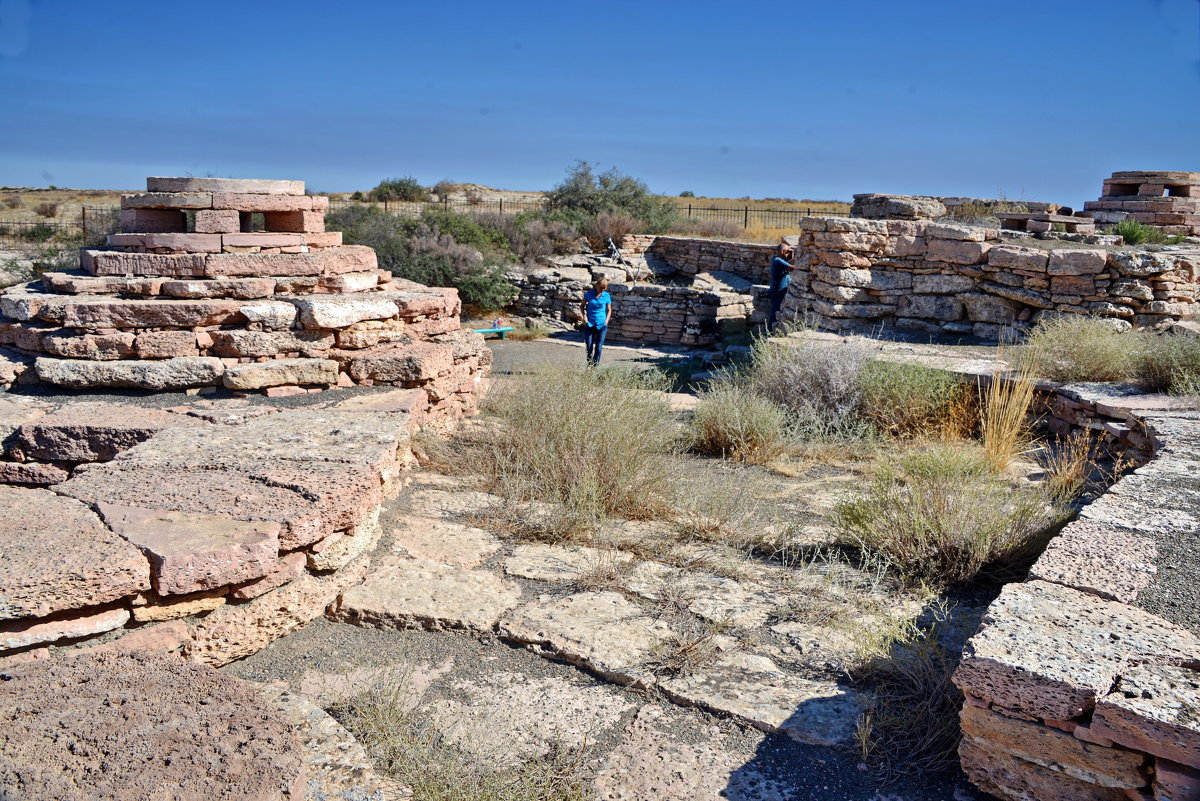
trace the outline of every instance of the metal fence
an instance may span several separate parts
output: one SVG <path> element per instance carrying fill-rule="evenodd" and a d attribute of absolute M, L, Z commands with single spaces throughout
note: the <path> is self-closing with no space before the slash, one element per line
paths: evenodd
<path fill-rule="evenodd" d="M 80 206 L 77 213 L 69 213 L 53 220 L 28 220 L 10 221 L 0 220 L 0 241 L 7 245 L 35 245 L 83 235 L 89 240 L 102 238 L 106 234 L 117 230 L 118 207 L 94 207 Z"/>

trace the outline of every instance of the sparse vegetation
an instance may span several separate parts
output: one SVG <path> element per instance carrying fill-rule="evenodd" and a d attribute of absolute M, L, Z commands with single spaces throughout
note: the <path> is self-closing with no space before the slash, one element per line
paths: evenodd
<path fill-rule="evenodd" d="M 970 434 L 974 425 L 972 392 L 966 382 L 958 375 L 916 364 L 876 361 L 867 361 L 857 379 L 861 396 L 861 414 L 881 431 L 898 438 L 930 437 L 960 439 Z"/>
<path fill-rule="evenodd" d="M 22 201 L 20 197 L 16 195 L 7 195 L 4 200 L 5 207 L 9 209 L 16 209 L 22 207 Z"/>
<path fill-rule="evenodd" d="M 703 393 L 689 425 L 689 438 L 692 448 L 701 453 L 722 455 L 741 462 L 756 464 L 767 464 L 782 452 L 788 435 L 788 420 L 783 409 L 770 400 L 737 384 L 722 383 Z"/>
<path fill-rule="evenodd" d="M 43 202 L 34 206 L 33 210 L 38 216 L 49 219 L 57 217 L 59 205 L 57 203 Z"/>
<path fill-rule="evenodd" d="M 1064 314 L 1044 317 L 1030 333 L 1020 356 L 1021 362 L 1042 377 L 1061 382 L 1084 381 L 1115 381 L 1129 378 L 1136 363 L 1142 342 L 1138 335 L 1120 331 L 1112 320 L 1084 315 Z"/>
<path fill-rule="evenodd" d="M 662 233 L 670 229 L 677 216 L 677 207 L 668 199 L 652 195 L 645 183 L 612 168 L 597 174 L 591 164 L 581 161 L 568 168 L 565 180 L 546 194 L 546 207 L 552 216 L 559 213 L 565 221 L 572 223 L 582 232 L 591 220 L 603 213 L 624 215 L 637 221 L 642 233 Z M 593 242 L 593 247 L 602 247 L 604 243 Z"/>
<path fill-rule="evenodd" d="M 385 179 L 369 192 L 368 199 L 374 201 L 398 201 L 417 202 L 429 200 L 429 192 L 414 178 L 410 176 L 399 178 Z"/>
<path fill-rule="evenodd" d="M 1123 236 L 1127 245 L 1152 244 L 1177 244 L 1183 240 L 1184 236 L 1166 234 L 1157 227 L 1144 224 L 1131 218 L 1127 218 L 1107 229 L 1107 233 Z"/>
<path fill-rule="evenodd" d="M 993 374 L 981 403 L 980 420 L 981 437 L 985 456 L 989 465 L 997 472 L 1004 470 L 1016 457 L 1027 450 L 1032 437 L 1028 415 L 1032 404 L 1036 377 L 1028 363 L 1009 375 Z"/>
<path fill-rule="evenodd" d="M 1158 335 L 1144 333 L 1140 335 L 1142 341 L 1136 371 L 1136 380 L 1145 390 L 1188 396 L 1200 395 L 1200 338 L 1187 335 L 1166 334 Z"/>

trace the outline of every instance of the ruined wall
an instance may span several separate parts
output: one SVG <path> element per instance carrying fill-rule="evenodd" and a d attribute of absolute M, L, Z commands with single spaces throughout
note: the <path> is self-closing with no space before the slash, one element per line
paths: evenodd
<path fill-rule="evenodd" d="M 1045 311 L 1100 315 L 1141 327 L 1151 327 L 1196 314 L 1200 251 L 1185 253 L 1150 252 L 1128 248 L 1089 247 L 1029 238 L 1012 238 L 995 229 L 921 221 L 873 220 L 812 217 L 802 219 L 793 281 L 784 305 L 784 319 L 814 316 L 823 325 L 840 331 L 889 325 L 907 328 L 997 338 L 1006 327 L 1027 328 Z"/>

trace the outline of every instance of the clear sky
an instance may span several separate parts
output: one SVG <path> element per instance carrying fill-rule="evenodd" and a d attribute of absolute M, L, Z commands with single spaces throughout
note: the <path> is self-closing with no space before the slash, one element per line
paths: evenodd
<path fill-rule="evenodd" d="M 512 189 L 548 189 L 577 158 L 614 167 L 645 180 L 655 192 L 843 199 L 865 191 L 1041 199 L 1077 205 L 1098 195 L 1102 179 L 1114 170 L 1200 170 L 1200 0 L 883 1 L 857 0 L 722 2 L 483 2 L 175 0 L 0 0 L 0 184 L 137 189 L 146 175 L 203 175 L 305 179 L 317 191 L 366 190 L 385 177 L 412 175 L 427 184 L 445 177 Z"/>

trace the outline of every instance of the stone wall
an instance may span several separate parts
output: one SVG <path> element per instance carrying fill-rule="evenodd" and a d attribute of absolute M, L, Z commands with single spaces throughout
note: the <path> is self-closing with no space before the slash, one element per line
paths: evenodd
<path fill-rule="evenodd" d="M 1162 411 L 1169 403 L 1163 397 L 1106 395 L 1093 389 L 1067 387 L 1044 391 L 1043 400 L 1052 411 L 1051 426 L 1060 432 L 1079 427 L 1102 432 L 1125 445 L 1141 465 L 1089 505 L 1051 541 L 1024 582 L 1008 585 L 987 611 L 975 636 L 968 642 L 954 680 L 965 694 L 960 751 L 963 769 L 978 787 L 1005 800 L 1054 799 L 1115 800 L 1131 798 L 1165 801 L 1195 797 L 1200 787 L 1200 647 L 1194 610 L 1185 603 L 1158 614 L 1147 610 L 1146 598 L 1170 593 L 1155 586 L 1170 543 L 1195 536 L 1196 520 L 1192 490 L 1180 484 L 1195 471 L 1194 448 L 1200 440 L 1200 413 Z"/>
<path fill-rule="evenodd" d="M 814 217 L 801 220 L 802 233 L 797 242 L 797 268 L 784 306 L 783 319 L 815 318 L 822 326 L 838 330 L 868 329 L 883 325 L 996 339 L 1007 328 L 1028 329 L 1045 311 L 1099 315 L 1138 327 L 1156 327 L 1196 313 L 1200 252 L 1152 252 L 1130 248 L 1088 247 L 974 226 L 940 224 L 921 220 L 870 220 Z"/>
<path fill-rule="evenodd" d="M 219 665 L 255 652 L 276 638 L 316 618 L 340 593 L 364 579 L 370 553 L 381 535 L 379 516 L 382 503 L 399 488 L 402 472 L 413 462 L 409 441 L 415 390 L 390 390 L 299 410 L 200 400 L 168 411 L 93 403 L 48 410 L 43 402 L 0 401 L 6 456 L 52 460 L 57 469 L 69 468 L 48 488 L 0 487 L 0 532 L 5 544 L 0 567 L 0 663 L 44 658 L 61 649 L 179 651 L 193 661 Z"/>

